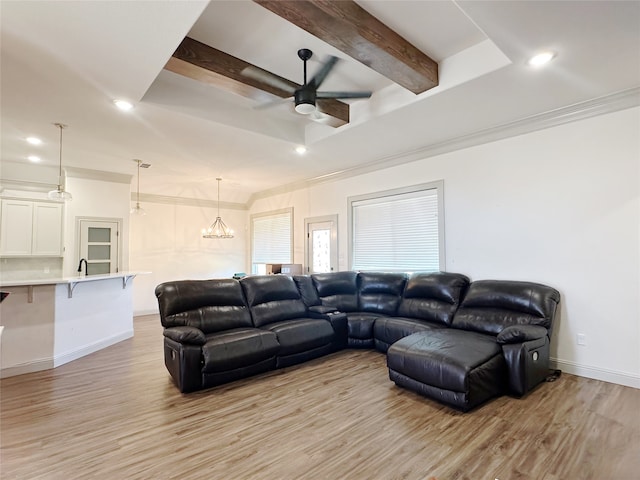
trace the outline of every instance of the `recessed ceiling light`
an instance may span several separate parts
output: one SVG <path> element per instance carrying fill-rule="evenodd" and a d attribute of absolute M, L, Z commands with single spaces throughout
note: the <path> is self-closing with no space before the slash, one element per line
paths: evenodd
<path fill-rule="evenodd" d="M 299 155 L 302 155 L 306 153 L 307 152 L 307 148 L 304 146 L 297 146 L 295 150 Z"/>
<path fill-rule="evenodd" d="M 27 137 L 26 140 L 29 144 L 34 145 L 38 145 L 42 144 L 42 140 L 36 137 Z"/>
<path fill-rule="evenodd" d="M 40 157 L 33 155 L 31 155 L 26 158 L 32 162 L 40 162 Z"/>
<path fill-rule="evenodd" d="M 128 111 L 132 109 L 133 105 L 129 102 L 125 100 L 114 100 L 114 103 L 117 107 L 118 108 L 123 111 Z"/>
<path fill-rule="evenodd" d="M 551 61 L 555 57 L 555 53 L 548 51 L 537 54 L 530 58 L 527 63 L 531 66 L 535 67 L 539 67 L 544 65 Z"/>

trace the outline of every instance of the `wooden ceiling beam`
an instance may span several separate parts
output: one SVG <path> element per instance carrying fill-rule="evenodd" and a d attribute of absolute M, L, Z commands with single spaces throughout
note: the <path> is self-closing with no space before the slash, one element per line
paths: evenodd
<path fill-rule="evenodd" d="M 425 91 L 438 85 L 438 64 L 398 34 L 351 0 L 253 0 L 258 4 L 331 45 L 398 84 L 417 94 Z"/>
<path fill-rule="evenodd" d="M 165 66 L 165 69 L 192 79 L 212 85 L 255 100 L 268 101 L 264 92 L 283 98 L 292 97 L 291 93 L 242 74 L 245 68 L 261 69 L 249 63 L 186 36 Z M 331 118 L 327 123 L 332 126 L 340 126 L 349 122 L 349 104 L 336 100 L 318 100 L 319 109 Z M 282 77 L 277 77 L 283 82 L 290 85 L 294 89 L 300 88 L 300 85 Z"/>

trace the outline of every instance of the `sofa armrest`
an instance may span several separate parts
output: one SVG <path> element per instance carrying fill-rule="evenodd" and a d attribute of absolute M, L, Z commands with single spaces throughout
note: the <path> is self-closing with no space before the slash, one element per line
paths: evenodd
<path fill-rule="evenodd" d="M 308 309 L 310 313 L 312 318 L 326 318 L 325 315 L 331 313 L 337 312 L 337 309 L 335 307 L 322 305 L 313 305 L 315 306 L 310 306 Z M 322 316 L 320 317 L 314 317 L 313 314 L 319 314 Z"/>
<path fill-rule="evenodd" d="M 502 344 L 503 355 L 507 364 L 508 376 L 508 384 L 510 392 L 518 396 L 523 396 L 540 383 L 545 380 L 549 373 L 549 364 L 550 348 L 549 339 L 545 334 L 540 338 L 519 343 Z"/>
<path fill-rule="evenodd" d="M 164 355 L 165 365 L 180 392 L 185 393 L 201 389 L 203 386 L 202 371 L 202 346 L 192 345 L 177 342 L 166 336 L 164 337 Z"/>
<path fill-rule="evenodd" d="M 521 343 L 544 338 L 547 334 L 547 329 L 541 326 L 531 325 L 513 325 L 502 330 L 497 336 L 497 342 L 503 345 Z"/>
<path fill-rule="evenodd" d="M 347 347 L 348 337 L 348 323 L 346 313 L 338 311 L 336 308 L 328 306 L 317 306 L 309 307 L 308 317 L 326 320 L 330 322 L 335 334 L 333 344 L 334 351 L 340 350 Z"/>
<path fill-rule="evenodd" d="M 203 345 L 206 343 L 206 338 L 204 334 L 200 329 L 188 326 L 179 326 L 175 327 L 164 328 L 163 335 L 168 338 L 182 344 Z"/>

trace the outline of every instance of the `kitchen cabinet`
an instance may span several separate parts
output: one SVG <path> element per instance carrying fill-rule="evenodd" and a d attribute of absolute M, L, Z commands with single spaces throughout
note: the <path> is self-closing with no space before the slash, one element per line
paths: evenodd
<path fill-rule="evenodd" d="M 1 203 L 0 220 L 0 256 L 62 256 L 62 204 L 50 202 L 10 199 L 3 199 Z"/>

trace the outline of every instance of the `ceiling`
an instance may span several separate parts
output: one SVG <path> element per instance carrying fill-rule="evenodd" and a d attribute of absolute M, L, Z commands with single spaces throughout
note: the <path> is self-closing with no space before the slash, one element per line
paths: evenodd
<path fill-rule="evenodd" d="M 582 2 L 357 0 L 358 4 L 439 64 L 439 86 L 416 95 L 252 1 L 1 1 L 1 154 L 3 179 L 22 168 L 34 168 L 27 155 L 41 156 L 40 166 L 48 166 L 49 183 L 56 184 L 59 132 L 51 123 L 65 123 L 63 165 L 135 175 L 135 157 L 153 165 L 141 175 L 141 192 L 201 199 L 216 199 L 216 177 L 223 177 L 221 201 L 244 203 L 272 189 L 350 170 L 356 171 L 438 145 L 594 99 L 629 91 L 637 98 L 640 85 L 640 1 L 590 1 Z M 295 52 L 302 47 L 315 52 L 308 65 L 311 76 L 330 54 L 341 59 L 320 90 L 371 90 L 371 99 L 350 100 L 350 122 L 336 129 L 293 112 L 293 101 L 265 109 L 255 109 L 271 96 L 256 100 L 163 69 L 180 43 L 187 36 L 295 82 L 302 83 L 302 63 Z M 531 55 L 549 48 L 558 56 L 545 69 L 534 69 L 525 63 Z M 120 112 L 111 102 L 120 97 L 135 104 L 130 112 Z M 24 139 L 34 134 L 45 142 L 39 148 L 28 145 Z M 309 148 L 303 157 L 294 152 L 299 144 Z"/>

